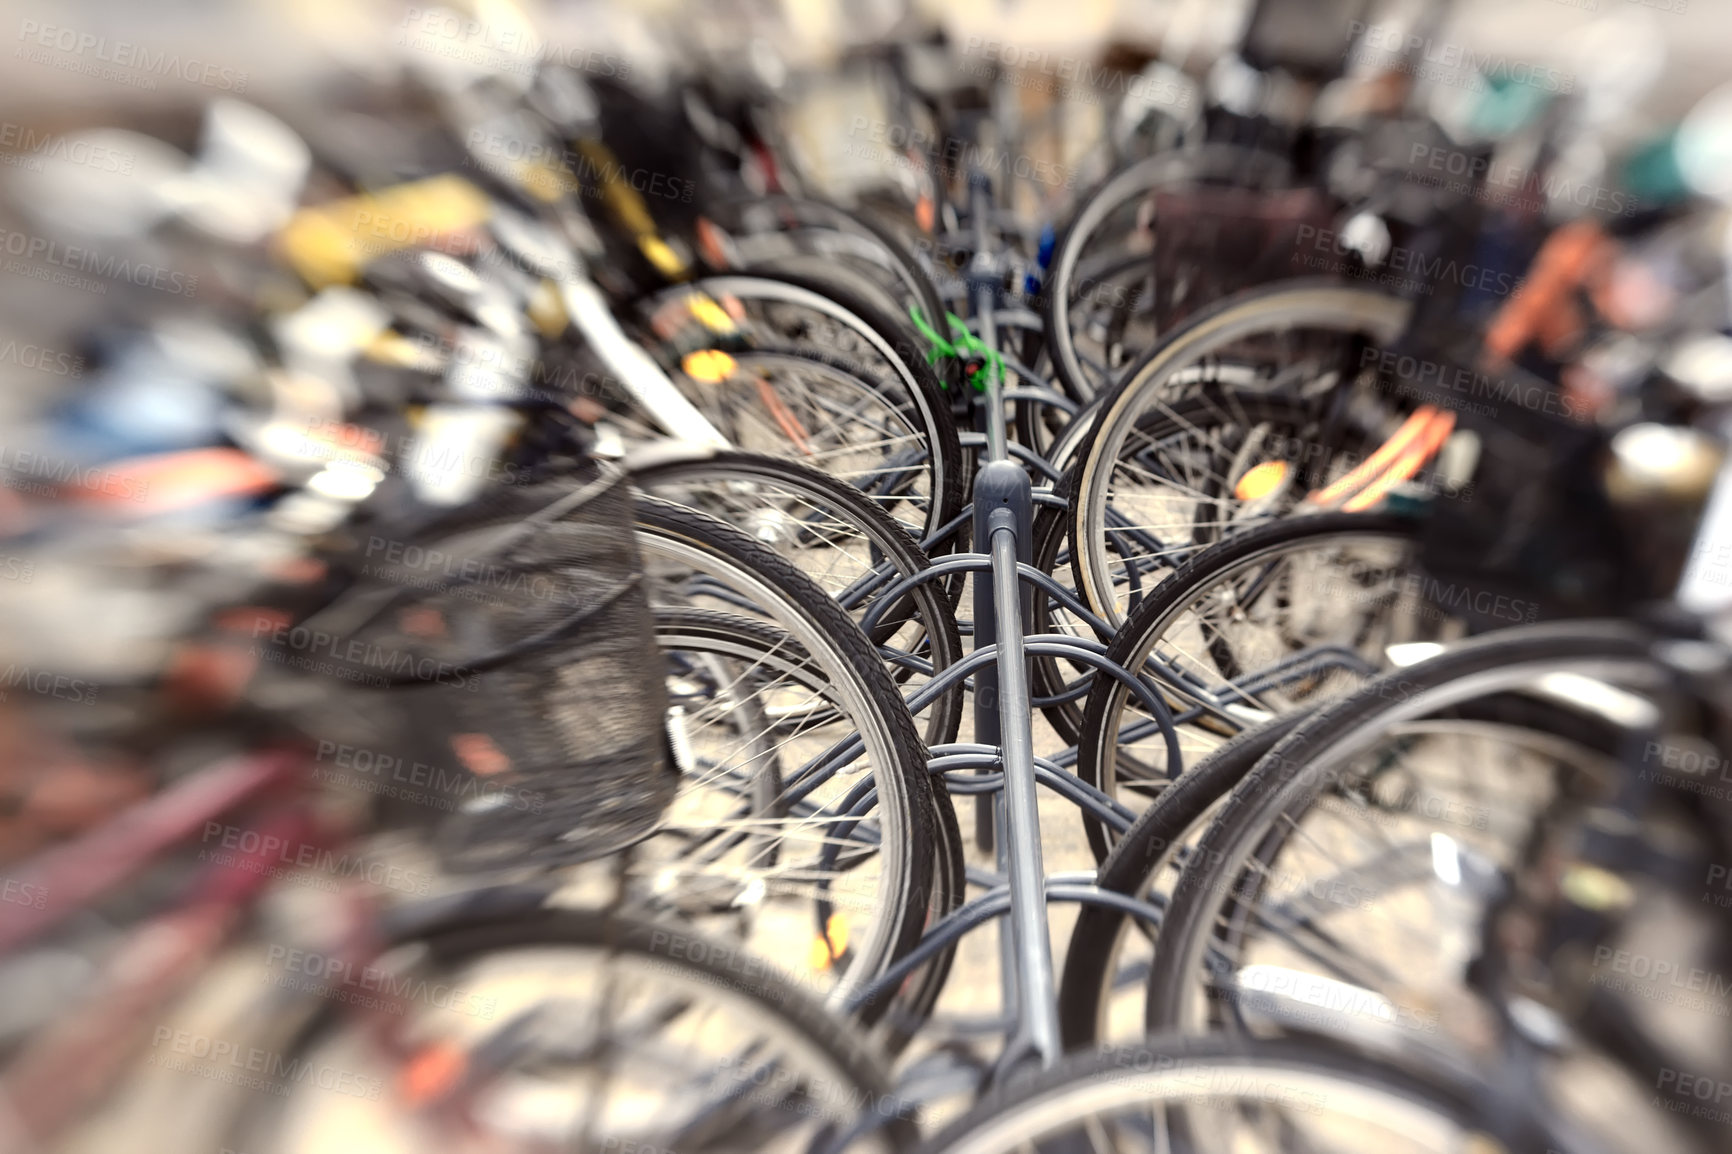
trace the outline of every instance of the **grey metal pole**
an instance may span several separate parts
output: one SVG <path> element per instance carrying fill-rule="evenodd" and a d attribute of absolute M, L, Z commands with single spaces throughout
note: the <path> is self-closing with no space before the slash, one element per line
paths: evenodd
<path fill-rule="evenodd" d="M 1032 708 L 1024 645 L 1020 582 L 1016 570 L 1019 535 L 1016 510 L 1007 504 L 990 512 L 993 577 L 998 623 L 997 667 L 999 676 L 1003 786 L 1001 797 L 1005 851 L 1003 856 L 1011 898 L 1010 919 L 1018 995 L 1016 1026 L 1001 1060 L 1000 1078 L 1027 1064 L 1052 1065 L 1061 1054 L 1054 969 L 1046 910 L 1044 873 L 1032 736 Z"/>

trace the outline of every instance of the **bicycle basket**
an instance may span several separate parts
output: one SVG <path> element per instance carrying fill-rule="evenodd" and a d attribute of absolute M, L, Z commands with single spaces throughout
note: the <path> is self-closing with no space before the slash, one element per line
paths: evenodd
<path fill-rule="evenodd" d="M 1476 631 L 1541 619 L 1617 614 L 1636 593 L 1628 587 L 1627 546 L 1613 516 L 1602 482 L 1603 433 L 1596 425 L 1575 418 L 1569 402 L 1550 383 L 1514 367 L 1494 375 L 1459 368 L 1463 361 L 1441 358 L 1443 368 L 1424 382 L 1404 381 L 1395 386 L 1402 395 L 1454 410 L 1456 436 L 1471 438 L 1476 456 L 1472 474 L 1459 491 L 1439 494 L 1430 503 L 1418 556 L 1431 601 L 1465 619 Z"/>
<path fill-rule="evenodd" d="M 605 856 L 648 834 L 672 799 L 678 778 L 666 755 L 666 685 L 635 541 L 631 497 L 622 472 L 592 468 L 573 480 L 500 489 L 452 523 L 401 546 L 368 547 L 377 560 L 362 567 L 368 594 L 378 601 L 367 623 L 350 634 L 338 651 L 368 665 L 396 724 L 406 758 L 398 759 L 390 796 L 433 827 L 433 845 L 448 868 L 460 872 L 530 866 L 557 867 Z"/>

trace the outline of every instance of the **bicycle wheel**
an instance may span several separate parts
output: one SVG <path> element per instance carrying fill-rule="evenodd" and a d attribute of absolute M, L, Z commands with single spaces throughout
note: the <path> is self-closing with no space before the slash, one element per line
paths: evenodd
<path fill-rule="evenodd" d="M 858 627 L 838 605 L 777 553 L 699 511 L 641 495 L 637 504 L 639 544 L 656 610 L 719 610 L 723 625 L 735 633 L 770 630 L 741 644 L 764 646 L 784 637 L 822 673 L 822 683 L 806 686 L 815 696 L 791 716 L 810 734 L 829 734 L 835 747 L 820 764 L 804 766 L 810 773 L 803 787 L 833 789 L 846 780 L 853 805 L 874 801 L 892 853 L 883 855 L 870 903 L 875 912 L 868 923 L 850 930 L 854 960 L 832 994 L 838 1002 L 912 945 L 921 932 L 935 880 L 935 840 L 957 825 L 948 793 L 934 789 L 926 768 L 926 749 L 890 675 Z M 740 877 L 741 893 L 757 893 L 752 877 Z"/>
<path fill-rule="evenodd" d="M 769 962 L 676 926 L 576 909 L 529 908 L 482 893 L 460 914 L 396 939 L 366 970 L 371 996 L 357 983 L 330 987 L 322 1007 L 292 1023 L 280 1015 L 274 1039 L 259 1039 L 282 1085 L 251 1099 L 233 1120 L 226 1148 L 259 1152 L 580 1150 L 802 1151 L 850 1129 L 863 1112 L 890 1123 L 849 1149 L 892 1151 L 912 1128 L 896 1118 L 887 1070 L 844 1021 L 827 1014 Z"/>
<path fill-rule="evenodd" d="M 1170 703 L 1177 724 L 1170 731 L 1118 681 L 1097 677 L 1082 712 L 1076 772 L 1085 781 L 1132 804 L 1156 796 L 1185 773 L 1186 767 L 1250 723 L 1316 706 L 1341 695 L 1388 666 L 1388 646 L 1460 635 L 1460 626 L 1424 602 L 1424 581 L 1417 567 L 1419 522 L 1396 515 L 1331 513 L 1291 518 L 1249 529 L 1194 556 L 1137 606 L 1115 637 L 1107 655 L 1123 668 L 1141 673 Z M 1097 859 L 1105 859 L 1112 838 L 1096 820 L 1084 819 Z M 1171 761 L 1175 744 L 1181 761 Z"/>
<path fill-rule="evenodd" d="M 1493 1140 L 1482 1107 L 1497 1096 L 1470 1074 L 1448 1067 L 1355 1050 L 1319 1039 L 1168 1038 L 1154 1037 L 1136 1045 L 1071 1056 L 1033 1079 L 1003 1086 L 921 1148 L 931 1154 L 1063 1154 L 1105 1150 L 1120 1154 L 1276 1154 L 1316 1150 L 1452 1154 L 1475 1149 L 1579 1149 L 1524 1103 L 1512 1103 Z"/>
<path fill-rule="evenodd" d="M 1248 729 L 1200 759 L 1140 814 L 1135 824 L 1116 840 L 1095 882 L 1110 892 L 1139 896 L 1161 907 L 1169 898 L 1183 869 L 1189 864 L 1216 808 L 1276 744 L 1310 719 L 1310 711 L 1298 711 Z M 1059 1001 L 1065 1046 L 1073 1050 L 1145 1032 L 1145 996 L 1151 941 L 1159 948 L 1160 934 L 1137 922 L 1142 942 L 1130 932 L 1134 925 L 1117 909 L 1090 904 L 1082 906 L 1066 952 Z M 1455 720 L 1478 723 L 1485 731 L 1528 731 L 1569 736 L 1581 746 L 1599 751 L 1611 748 L 1611 736 L 1591 730 L 1592 719 L 1571 708 L 1513 694 L 1465 703 L 1454 711 Z"/>
<path fill-rule="evenodd" d="M 1163 907 L 1209 812 L 1237 785 L 1263 755 L 1307 716 L 1298 711 L 1244 731 L 1199 760 L 1143 810 L 1131 827 L 1117 840 L 1097 873 L 1096 884 L 1111 892 L 1139 897 Z M 1144 1032 L 1142 989 L 1146 983 L 1147 957 L 1127 958 L 1131 924 L 1124 912 L 1087 902 L 1081 906 L 1066 950 L 1058 997 L 1062 1035 L 1066 1050 L 1080 1050 L 1125 1034 L 1135 1038 Z M 1137 924 L 1147 938 L 1154 939 L 1152 928 Z"/>
<path fill-rule="evenodd" d="M 704 375 L 702 383 L 682 373 L 678 379 L 694 404 L 742 449 L 802 460 L 870 492 L 923 540 L 961 510 L 967 481 L 961 470 L 961 449 L 948 400 L 907 325 L 838 286 L 786 276 L 730 275 L 708 278 L 662 293 L 640 307 L 651 328 L 663 335 L 662 356 L 692 368 L 691 352 L 724 348 L 732 364 Z M 703 322 L 689 336 L 679 332 L 694 316 Z M 713 310 L 718 301 L 728 315 L 725 323 Z"/>
<path fill-rule="evenodd" d="M 718 205 L 714 214 L 730 231 L 717 247 L 726 267 L 768 270 L 821 279 L 834 273 L 838 265 L 864 279 L 875 289 L 871 299 L 886 313 L 904 317 L 916 305 L 929 320 L 944 315 L 937 288 L 917 257 L 895 230 L 866 212 L 850 211 L 824 201 L 778 194 Z"/>
<path fill-rule="evenodd" d="M 700 458 L 675 459 L 633 468 L 632 483 L 641 490 L 710 514 L 770 546 L 808 576 L 858 621 L 875 606 L 881 615 L 870 636 L 905 696 L 961 658 L 960 638 L 945 590 L 929 581 L 918 585 L 891 607 L 877 604 L 888 583 L 925 571 L 931 563 L 915 541 L 866 494 L 823 473 L 791 461 L 738 453 L 720 453 Z M 927 744 L 952 742 L 961 719 L 961 686 L 937 700 L 922 715 Z"/>
<path fill-rule="evenodd" d="M 1137 162 L 1110 177 L 1085 197 L 1054 248 L 1041 300 L 1047 346 L 1059 384 L 1073 399 L 1084 403 L 1109 390 L 1119 371 L 1163 336 L 1148 285 L 1153 249 L 1158 240 L 1149 197 L 1158 188 L 1189 188 L 1201 183 L 1230 180 L 1241 187 L 1273 188 L 1286 180 L 1289 166 L 1271 153 L 1210 145 L 1198 150 L 1156 155 Z"/>
<path fill-rule="evenodd" d="M 670 729 L 683 776 L 668 815 L 627 866 L 638 898 L 683 924 L 703 927 L 767 954 L 783 953 L 791 933 L 810 946 L 797 965 L 807 987 L 835 1004 L 901 954 L 905 938 L 882 930 L 942 917 L 959 905 L 965 894 L 960 833 L 948 805 L 935 809 L 935 828 L 906 845 L 908 815 L 880 800 L 875 782 L 861 778 L 852 719 L 839 704 L 830 673 L 781 631 L 743 617 L 698 610 L 658 612 L 655 634 L 669 661 Z M 873 1006 L 864 1017 L 873 1022 L 889 1009 L 884 1035 L 891 1046 L 905 1042 L 929 1012 L 949 969 L 948 951 L 904 985 L 887 1006 Z M 918 902 L 902 876 L 908 856 L 933 858 L 930 893 Z"/>
<path fill-rule="evenodd" d="M 1153 1028 L 1227 1021 L 1242 1029 L 1279 1022 L 1288 1000 L 1267 993 L 1274 980 L 1300 992 L 1301 1016 L 1324 1019 L 1339 1029 L 1414 1026 L 1484 1047 L 1486 1018 L 1459 983 L 1496 876 L 1511 870 L 1536 814 L 1562 792 L 1605 781 L 1605 727 L 1576 723 L 1566 734 L 1544 733 L 1533 718 L 1493 729 L 1461 705 L 1575 676 L 1578 696 L 1582 677 L 1639 683 L 1654 673 L 1648 639 L 1636 628 L 1617 622 L 1583 622 L 1513 629 L 1462 644 L 1426 661 L 1385 675 L 1316 713 L 1267 752 L 1229 795 L 1176 884 L 1149 976 L 1146 1022 Z"/>
<path fill-rule="evenodd" d="M 1410 310 L 1408 303 L 1387 294 L 1315 281 L 1297 281 L 1228 298 L 1189 321 L 1143 359 L 1099 409 L 1067 475 L 1072 551 L 1082 593 L 1091 608 L 1116 626 L 1152 576 L 1220 536 L 1239 520 L 1296 495 L 1289 489 L 1301 476 L 1350 465 L 1354 449 L 1379 440 L 1392 426 L 1393 413 L 1380 406 L 1354 406 L 1346 386 L 1375 377 L 1363 368 L 1368 344 L 1387 344 L 1402 333 Z M 1264 435 L 1256 431 L 1274 413 L 1246 426 L 1232 409 L 1258 393 L 1295 407 Z M 1313 465 L 1270 475 L 1271 491 L 1240 488 L 1253 465 L 1294 455 Z M 1182 405 L 1198 395 L 1227 411 L 1201 425 Z M 1215 448 L 1209 438 L 1225 428 L 1246 436 Z M 1173 437 L 1193 459 L 1173 458 L 1160 439 Z"/>

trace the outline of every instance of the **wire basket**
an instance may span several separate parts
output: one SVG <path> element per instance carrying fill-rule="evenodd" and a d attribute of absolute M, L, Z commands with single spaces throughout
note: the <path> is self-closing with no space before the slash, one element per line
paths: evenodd
<path fill-rule="evenodd" d="M 460 517 L 364 564 L 366 618 L 337 649 L 345 660 L 363 662 L 398 731 L 398 770 L 412 756 L 406 787 L 389 791 L 431 821 L 434 845 L 448 869 L 460 872 L 567 865 L 608 855 L 647 835 L 672 799 L 678 779 L 667 754 L 665 678 L 636 548 L 630 491 L 620 470 L 604 465 L 555 483 L 501 488 Z"/>

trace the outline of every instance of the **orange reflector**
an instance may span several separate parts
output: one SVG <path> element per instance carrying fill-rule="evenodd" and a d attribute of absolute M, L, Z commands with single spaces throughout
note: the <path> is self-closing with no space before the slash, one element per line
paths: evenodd
<path fill-rule="evenodd" d="M 716 269 L 723 269 L 729 267 L 729 262 L 726 245 L 726 233 L 706 217 L 700 217 L 696 229 L 699 250 L 706 262 Z"/>
<path fill-rule="evenodd" d="M 398 624 L 407 632 L 415 636 L 427 638 L 442 638 L 448 635 L 444 615 L 436 606 L 420 606 L 406 609 L 398 615 Z"/>
<path fill-rule="evenodd" d="M 190 507 L 209 501 L 262 494 L 280 484 L 280 478 L 267 464 L 236 448 L 201 448 L 130 458 L 85 471 L 66 484 L 66 496 L 83 502 L 115 506 L 137 503 L 145 513 L 158 513 Z"/>
<path fill-rule="evenodd" d="M 466 1052 L 454 1042 L 438 1042 L 422 1050 L 412 1057 L 399 1074 L 398 1083 L 399 1093 L 403 1100 L 412 1105 L 425 1104 L 441 1097 L 457 1084 L 466 1069 L 467 1061 Z"/>
<path fill-rule="evenodd" d="M 691 378 L 702 383 L 716 384 L 726 380 L 736 372 L 736 363 L 730 355 L 718 348 L 691 352 L 682 361 L 682 370 Z"/>
<path fill-rule="evenodd" d="M 1254 501 L 1269 495 L 1281 485 L 1287 476 L 1288 464 L 1283 461 L 1271 461 L 1255 466 L 1243 475 L 1234 488 L 1234 496 L 1241 501 Z"/>
<path fill-rule="evenodd" d="M 507 754 L 498 747 L 488 735 L 481 733 L 467 733 L 454 736 L 449 740 L 461 763 L 472 772 L 480 776 L 489 777 L 502 773 L 511 768 L 511 761 Z"/>

